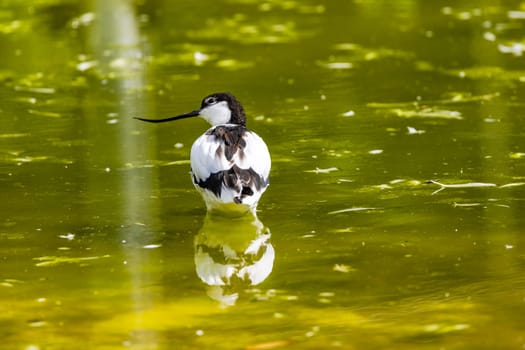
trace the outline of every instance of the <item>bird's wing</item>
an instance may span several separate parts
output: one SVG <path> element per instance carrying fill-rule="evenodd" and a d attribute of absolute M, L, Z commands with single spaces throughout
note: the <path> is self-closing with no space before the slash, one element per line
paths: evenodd
<path fill-rule="evenodd" d="M 243 136 L 245 142 L 245 146 L 242 150 L 242 152 L 237 152 L 235 157 L 236 165 L 242 169 L 251 169 L 261 177 L 265 183 L 268 179 L 271 166 L 271 158 L 267 146 L 261 137 L 251 131 L 247 131 Z"/>
<path fill-rule="evenodd" d="M 231 168 L 231 162 L 227 160 L 221 148 L 223 147 L 223 142 L 212 135 L 205 133 L 196 140 L 192 146 L 190 158 L 193 175 L 199 180 L 205 181 L 212 174 L 227 170 Z"/>
<path fill-rule="evenodd" d="M 221 126 L 210 129 L 196 140 L 193 145 L 191 151 L 191 162 L 193 174 L 200 180 L 205 180 L 212 174 L 231 169 L 234 165 L 241 169 L 251 169 L 265 180 L 269 179 L 268 178 L 271 166 L 271 158 L 267 147 L 264 141 L 255 133 L 244 128 L 234 132 L 226 129 L 220 130 Z"/>

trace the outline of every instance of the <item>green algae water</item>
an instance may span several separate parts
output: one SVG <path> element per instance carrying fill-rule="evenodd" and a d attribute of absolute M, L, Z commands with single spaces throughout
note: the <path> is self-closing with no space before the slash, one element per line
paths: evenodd
<path fill-rule="evenodd" d="M 0 332 L 1 349 L 41 350 L 56 349 L 519 349 L 525 346 L 525 4 L 521 1 L 321 1 L 129 1 L 5 0 L 0 7 L 0 263 Z M 244 105 L 250 127 L 266 140 L 272 156 L 271 184 L 259 203 L 258 217 L 228 218 L 209 216 L 188 175 L 190 144 L 209 126 L 200 119 L 157 125 L 143 124 L 132 117 L 162 118 L 196 109 L 204 96 L 217 91 L 231 91 Z"/>

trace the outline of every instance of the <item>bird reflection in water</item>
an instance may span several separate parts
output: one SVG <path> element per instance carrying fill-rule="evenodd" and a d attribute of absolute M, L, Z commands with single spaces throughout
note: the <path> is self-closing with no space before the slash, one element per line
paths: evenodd
<path fill-rule="evenodd" d="M 272 270 L 275 256 L 275 251 L 270 242 L 270 231 L 256 216 L 251 214 L 233 218 L 224 217 L 209 214 L 205 217 L 203 225 L 194 240 L 196 272 L 199 277 L 207 286 L 207 295 L 226 306 L 234 305 L 243 291 L 261 283 L 269 276 Z"/>

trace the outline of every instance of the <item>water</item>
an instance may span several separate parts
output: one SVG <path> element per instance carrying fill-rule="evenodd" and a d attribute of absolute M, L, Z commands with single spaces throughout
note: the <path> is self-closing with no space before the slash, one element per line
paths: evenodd
<path fill-rule="evenodd" d="M 257 1 L 145 2 L 135 6 L 116 0 L 79 4 L 67 1 L 6 1 L 0 11 L 0 116 L 0 187 L 2 194 L 0 229 L 0 333 L 3 349 L 285 349 L 522 348 L 525 344 L 525 249 L 523 216 L 525 187 L 525 66 L 523 55 L 525 4 L 515 0 L 496 7 L 492 2 L 355 1 L 342 4 L 331 1 Z M 271 185 L 259 205 L 258 220 L 207 218 L 201 198 L 191 184 L 188 161 L 191 144 L 207 127 L 201 119 L 153 126 L 135 121 L 132 116 L 162 117 L 194 110 L 208 92 L 231 90 L 246 106 L 249 126 L 266 140 L 273 158 Z"/>

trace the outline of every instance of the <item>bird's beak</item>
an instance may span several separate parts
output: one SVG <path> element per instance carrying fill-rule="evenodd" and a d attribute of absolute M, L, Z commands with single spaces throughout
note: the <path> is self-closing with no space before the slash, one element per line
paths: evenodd
<path fill-rule="evenodd" d="M 135 119 L 147 122 L 156 123 L 166 122 L 176 120 L 184 119 L 199 116 L 201 110 L 199 109 L 200 110 L 196 110 L 180 115 L 163 119 L 150 119 L 138 117 L 134 117 L 134 120 Z"/>

